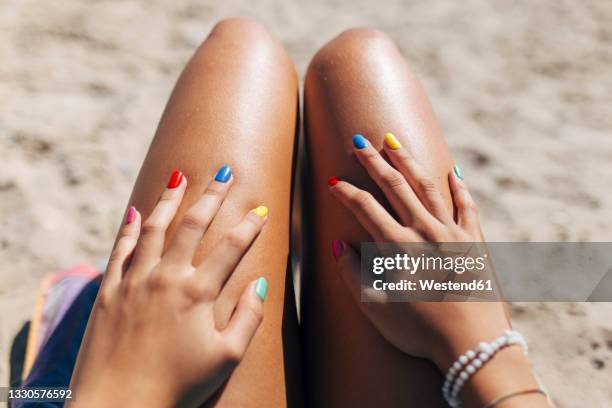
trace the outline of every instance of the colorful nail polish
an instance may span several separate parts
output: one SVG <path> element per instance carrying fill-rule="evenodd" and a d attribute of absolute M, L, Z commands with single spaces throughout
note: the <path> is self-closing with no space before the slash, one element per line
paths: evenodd
<path fill-rule="evenodd" d="M 460 180 L 464 180 L 464 175 L 463 171 L 460 166 L 456 165 L 453 168 L 453 170 L 455 174 Z"/>
<path fill-rule="evenodd" d="M 384 139 L 387 145 L 393 150 L 398 150 L 403 147 L 402 146 L 401 144 L 395 136 L 391 133 L 386 133 L 384 137 Z"/>
<path fill-rule="evenodd" d="M 227 183 L 231 177 L 232 173 L 230 167 L 226 165 L 223 165 L 218 171 L 215 176 L 214 180 L 221 183 Z"/>
<path fill-rule="evenodd" d="M 167 185 L 167 188 L 172 189 L 176 188 L 180 185 L 183 180 L 184 177 L 181 171 L 177 170 L 174 170 L 172 174 Z"/>
<path fill-rule="evenodd" d="M 257 281 L 255 287 L 255 292 L 259 297 L 262 301 L 264 301 L 266 297 L 268 289 L 268 285 L 267 281 L 264 277 L 260 277 Z"/>
<path fill-rule="evenodd" d="M 328 179 L 328 185 L 333 187 L 334 186 L 339 182 L 342 180 L 338 177 L 334 176 Z"/>
<path fill-rule="evenodd" d="M 265 218 L 268 215 L 269 211 L 267 207 L 265 206 L 259 206 L 252 210 L 251 211 L 261 218 Z"/>
<path fill-rule="evenodd" d="M 344 242 L 337 240 L 333 240 L 332 243 L 332 253 L 335 259 L 337 259 L 341 256 L 344 251 L 345 247 L 344 246 Z"/>
<path fill-rule="evenodd" d="M 354 147 L 360 150 L 366 148 L 368 145 L 368 141 L 360 134 L 355 134 L 352 140 Z"/>
<path fill-rule="evenodd" d="M 125 224 L 128 225 L 132 223 L 136 218 L 137 212 L 135 207 L 131 206 L 128 210 L 126 217 Z"/>

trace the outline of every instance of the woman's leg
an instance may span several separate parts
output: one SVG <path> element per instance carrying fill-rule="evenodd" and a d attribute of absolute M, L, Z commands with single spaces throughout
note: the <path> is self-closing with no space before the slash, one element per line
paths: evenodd
<path fill-rule="evenodd" d="M 175 223 L 203 192 L 208 182 L 222 165 L 230 165 L 235 179 L 229 194 L 202 242 L 195 259 L 196 263 L 215 246 L 224 232 L 236 224 L 251 209 L 261 205 L 269 206 L 269 222 L 231 278 L 221 295 L 216 317 L 226 323 L 245 285 L 258 276 L 266 276 L 271 287 L 265 305 L 264 320 L 245 357 L 219 395 L 217 406 L 281 407 L 299 397 L 296 393 L 299 352 L 295 347 L 296 319 L 291 283 L 286 285 L 293 152 L 297 115 L 297 81 L 294 66 L 280 44 L 257 23 L 243 19 L 231 19 L 218 23 L 185 68 L 173 91 L 138 177 L 130 202 L 147 218 L 174 169 L 180 169 L 188 179 L 188 188 L 176 218 Z M 174 225 L 167 231 L 171 237 L 174 232 Z"/>
<path fill-rule="evenodd" d="M 305 83 L 305 122 L 309 167 L 311 207 L 305 209 L 311 228 L 308 232 L 302 303 L 303 339 L 306 369 L 306 395 L 310 397 L 309 406 L 326 407 L 427 407 L 444 406 L 441 396 L 441 375 L 428 361 L 407 357 L 384 340 L 360 312 L 338 274 L 331 250 L 331 241 L 337 238 L 358 247 L 361 241 L 373 241 L 348 212 L 328 193 L 327 178 L 338 176 L 372 192 L 380 202 L 387 202 L 352 154 L 351 139 L 354 134 L 361 133 L 375 146 L 381 148 L 384 134 L 390 132 L 409 148 L 430 173 L 443 192 L 450 212 L 452 207 L 446 176 L 452 166 L 452 160 L 424 91 L 391 40 L 376 30 L 358 29 L 345 32 L 322 48 L 310 64 Z"/>

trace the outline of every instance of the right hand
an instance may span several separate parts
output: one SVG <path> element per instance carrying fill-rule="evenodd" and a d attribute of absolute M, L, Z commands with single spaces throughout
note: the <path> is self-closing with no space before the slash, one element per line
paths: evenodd
<path fill-rule="evenodd" d="M 356 156 L 372 178 L 382 190 L 400 219 L 400 223 L 368 192 L 360 189 L 346 181 L 337 181 L 330 183 L 330 191 L 356 218 L 377 242 L 407 243 L 412 242 L 483 242 L 476 206 L 462 179 L 451 171 L 448 177 L 455 207 L 457 211 L 457 221 L 449 214 L 442 196 L 436 185 L 417 162 L 408 150 L 400 146 L 393 149 L 385 142 L 384 150 L 392 163 L 387 162 L 369 142 L 365 148 L 355 149 Z M 432 359 L 444 372 L 457 357 L 480 342 L 493 340 L 510 327 L 503 302 L 417 302 L 387 303 L 383 301 L 361 302 L 360 257 L 346 242 L 334 241 L 333 250 L 340 273 L 357 303 L 365 315 L 385 338 L 397 348 L 409 355 Z"/>

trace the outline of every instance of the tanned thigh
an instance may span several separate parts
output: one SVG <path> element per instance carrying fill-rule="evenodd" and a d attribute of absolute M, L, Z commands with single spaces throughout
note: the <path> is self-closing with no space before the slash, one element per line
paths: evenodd
<path fill-rule="evenodd" d="M 389 208 L 387 202 L 353 155 L 352 136 L 361 132 L 374 146 L 381 149 L 385 132 L 392 132 L 405 147 L 409 148 L 439 186 L 448 205 L 448 211 L 453 210 L 446 176 L 452 167 L 452 160 L 425 92 L 394 44 L 387 36 L 375 30 L 356 29 L 347 31 L 331 41 L 318 52 L 310 64 L 305 82 L 305 120 L 309 189 L 307 196 L 311 204 L 305 208 L 309 229 L 306 234 L 307 252 L 303 284 L 302 313 L 306 390 L 310 407 L 428 407 L 445 406 L 441 397 L 441 374 L 429 361 L 408 357 L 384 340 L 362 314 L 341 280 L 331 251 L 331 240 L 336 239 L 344 240 L 359 250 L 359 245 L 372 239 L 349 212 L 328 193 L 327 178 L 337 176 L 373 193 L 377 199 Z"/>
<path fill-rule="evenodd" d="M 235 180 L 229 194 L 201 243 L 194 261 L 195 266 L 205 257 L 231 227 L 237 224 L 247 211 L 265 204 L 270 210 L 267 224 L 226 285 L 217 304 L 216 316 L 222 327 L 229 320 L 241 292 L 247 283 L 259 276 L 267 277 L 270 287 L 265 304 L 264 319 L 244 358 L 211 405 L 226 407 L 283 407 L 300 401 L 298 372 L 297 327 L 292 286 L 287 274 L 292 166 L 297 113 L 297 81 L 294 66 L 279 42 L 257 23 L 244 19 L 228 19 L 217 24 L 186 66 L 173 91 L 138 177 L 130 201 L 146 218 L 153 208 L 172 171 L 179 168 L 188 179 L 187 192 L 167 237 L 171 238 L 182 215 L 202 194 L 207 184 L 222 165 L 230 165 Z"/>

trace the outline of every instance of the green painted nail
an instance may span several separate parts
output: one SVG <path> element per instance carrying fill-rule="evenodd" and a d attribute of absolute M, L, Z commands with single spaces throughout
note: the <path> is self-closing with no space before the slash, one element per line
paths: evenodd
<path fill-rule="evenodd" d="M 455 165 L 453 169 L 455 174 L 460 180 L 464 180 L 464 174 L 462 168 L 457 165 Z"/>
<path fill-rule="evenodd" d="M 260 277 L 257 281 L 255 287 L 255 291 L 262 301 L 265 300 L 268 289 L 268 284 L 266 279 L 262 277 Z"/>

